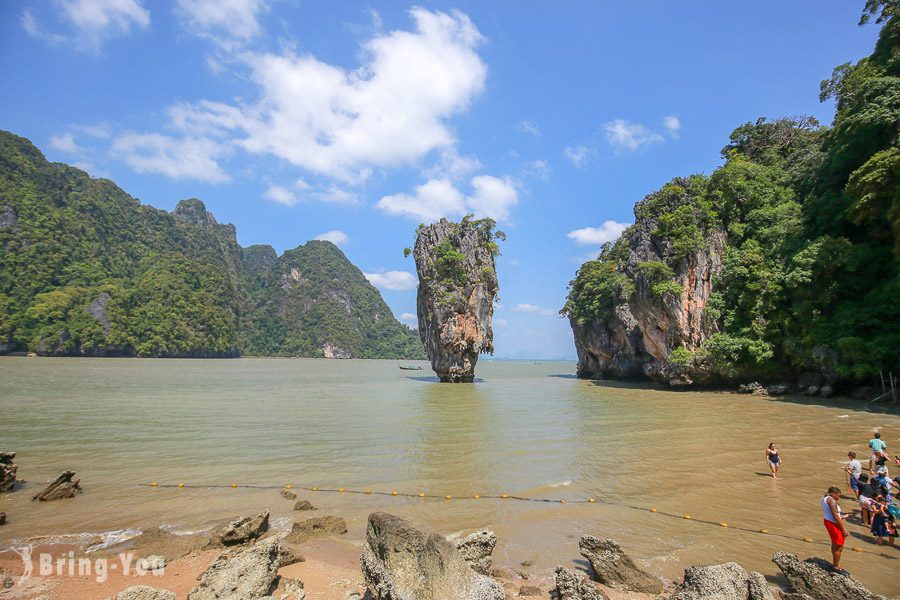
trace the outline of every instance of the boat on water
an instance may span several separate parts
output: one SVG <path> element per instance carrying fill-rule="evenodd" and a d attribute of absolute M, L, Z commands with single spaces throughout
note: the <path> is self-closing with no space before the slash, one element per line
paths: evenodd
<path fill-rule="evenodd" d="M 408 365 L 406 366 L 402 365 L 398 365 L 399 369 L 404 370 L 422 370 L 422 367 L 417 365 Z"/>

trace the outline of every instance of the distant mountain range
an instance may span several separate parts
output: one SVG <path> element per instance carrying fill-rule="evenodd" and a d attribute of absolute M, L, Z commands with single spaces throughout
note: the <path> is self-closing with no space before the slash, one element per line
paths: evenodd
<path fill-rule="evenodd" d="M 182 200 L 172 213 L 142 204 L 107 179 L 94 179 L 72 166 L 49 162 L 28 139 L 0 131 L 0 353 L 31 351 L 44 355 L 179 357 L 290 356 L 349 358 L 426 358 L 417 333 L 397 321 L 377 290 L 332 242 L 313 240 L 279 256 L 271 246 L 238 246 L 234 225 L 219 224 L 199 199 Z"/>

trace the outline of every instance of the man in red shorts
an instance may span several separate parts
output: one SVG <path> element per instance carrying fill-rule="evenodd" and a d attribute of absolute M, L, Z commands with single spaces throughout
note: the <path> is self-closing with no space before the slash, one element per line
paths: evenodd
<path fill-rule="evenodd" d="M 835 486 L 831 486 L 821 500 L 820 503 L 823 513 L 824 524 L 831 540 L 831 549 L 833 557 L 833 567 L 835 571 L 844 572 L 840 567 L 840 560 L 847 532 L 843 521 L 846 517 L 841 514 L 841 509 L 837 501 L 841 498 L 841 492 L 839 488 Z"/>

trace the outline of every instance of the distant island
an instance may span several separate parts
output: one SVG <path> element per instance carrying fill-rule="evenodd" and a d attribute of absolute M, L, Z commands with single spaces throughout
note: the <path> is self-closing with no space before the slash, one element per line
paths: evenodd
<path fill-rule="evenodd" d="M 417 332 L 397 321 L 377 290 L 332 242 L 313 240 L 279 256 L 271 246 L 238 246 L 234 225 L 219 224 L 199 199 L 182 200 L 172 214 L 141 203 L 107 179 L 94 179 L 76 167 L 49 162 L 30 141 L 5 131 L 0 136 L 0 354 L 27 352 L 57 356 L 206 357 L 265 356 L 422 359 L 426 356 Z"/>
<path fill-rule="evenodd" d="M 837 107 L 832 127 L 822 127 L 812 118 L 761 119 L 736 128 L 721 153 L 726 162 L 709 176 L 699 175 L 674 179 L 634 206 L 635 223 L 616 241 L 605 246 L 598 259 L 584 263 L 573 280 L 563 314 L 571 320 L 579 359 L 578 372 L 581 377 L 649 378 L 674 386 L 754 381 L 785 382 L 781 388 L 828 396 L 834 382 L 863 383 L 898 375 L 900 363 L 900 91 L 900 21 L 878 3 L 870 3 L 862 18 L 884 23 L 873 54 L 855 64 L 841 64 L 821 86 L 820 100 L 835 99 Z"/>

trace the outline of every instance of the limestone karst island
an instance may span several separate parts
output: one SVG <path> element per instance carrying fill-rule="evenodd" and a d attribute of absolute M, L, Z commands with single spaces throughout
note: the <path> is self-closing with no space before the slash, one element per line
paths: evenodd
<path fill-rule="evenodd" d="M 761 3 L 492 3 L 278 2 L 271 0 L 56 0 L 2 5 L 0 114 L 0 600 L 874 600 L 900 597 L 900 4 L 897 0 L 799 0 L 774 7 Z"/>

